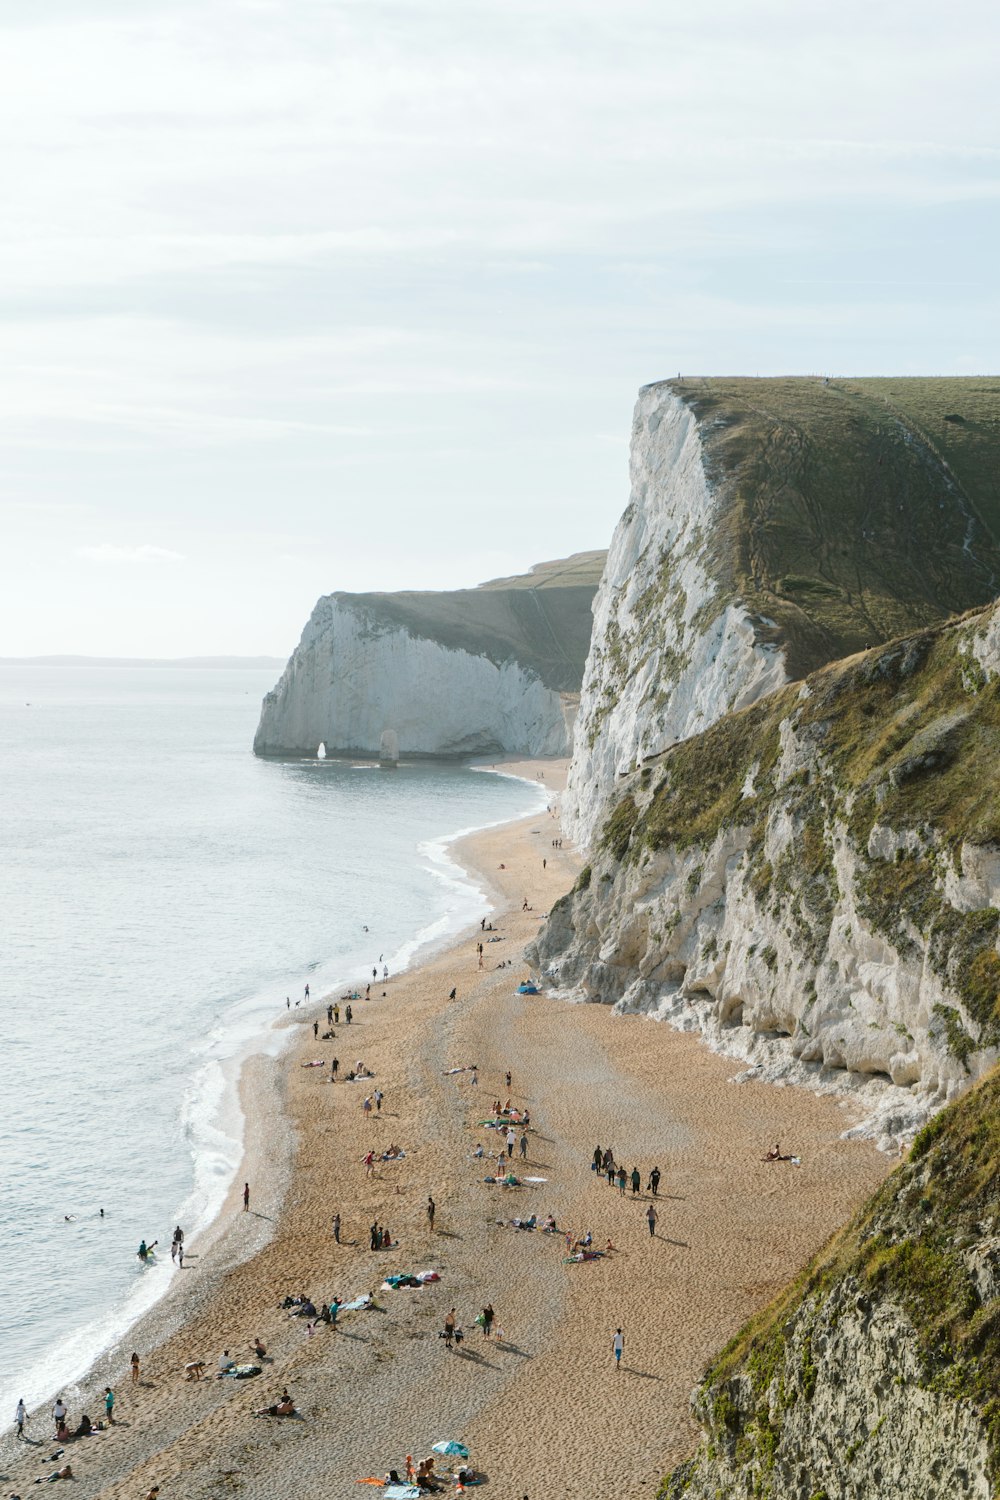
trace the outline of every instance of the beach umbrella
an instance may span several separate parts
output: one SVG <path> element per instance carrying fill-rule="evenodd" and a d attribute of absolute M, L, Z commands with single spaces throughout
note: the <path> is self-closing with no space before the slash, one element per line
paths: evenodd
<path fill-rule="evenodd" d="M 453 1441 L 443 1441 L 432 1444 L 432 1451 L 443 1456 L 456 1456 L 465 1459 L 469 1457 L 469 1451 L 467 1447 L 460 1443 Z"/>

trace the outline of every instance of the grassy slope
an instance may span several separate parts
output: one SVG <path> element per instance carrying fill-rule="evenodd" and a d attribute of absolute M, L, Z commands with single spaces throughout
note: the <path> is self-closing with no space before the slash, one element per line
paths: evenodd
<path fill-rule="evenodd" d="M 793 675 L 988 601 L 1000 588 L 1000 379 L 842 380 L 709 378 L 666 382 L 699 416 L 710 474 L 724 498 L 723 520 L 713 541 L 716 566 L 724 582 L 787 641 Z"/>
<path fill-rule="evenodd" d="M 875 1295 L 890 1296 L 904 1308 L 914 1326 L 923 1367 L 923 1386 L 974 1404 L 988 1430 L 994 1478 L 1000 1474 L 1000 1306 L 997 1299 L 982 1299 L 963 1253 L 1000 1229 L 1000 1071 L 996 1071 L 938 1116 L 917 1137 L 908 1160 L 885 1183 L 851 1224 L 839 1233 L 780 1297 L 754 1319 L 728 1344 L 705 1376 L 706 1387 L 716 1390 L 714 1404 L 721 1421 L 727 1411 L 723 1383 L 738 1374 L 750 1377 L 758 1410 L 783 1370 L 786 1331 L 808 1299 L 823 1298 L 846 1277 L 853 1277 Z M 759 1459 L 761 1445 L 752 1431 L 747 1434 L 747 1460 Z M 663 1493 L 675 1493 L 667 1480 Z"/>
<path fill-rule="evenodd" d="M 991 908 L 962 914 L 945 900 L 938 881 L 944 861 L 959 859 L 961 843 L 1000 847 L 1000 679 L 987 680 L 966 647 L 991 615 L 986 610 L 826 667 L 809 677 L 807 697 L 795 683 L 671 748 L 644 769 L 612 811 L 603 833 L 603 848 L 618 861 L 639 861 L 645 850 L 710 844 L 722 828 L 736 824 L 750 829 L 745 872 L 759 898 L 792 921 L 800 903 L 806 911 L 800 935 L 806 951 L 822 949 L 838 894 L 830 830 L 845 823 L 861 856 L 875 824 L 933 834 L 927 852 L 889 860 L 862 860 L 858 897 L 864 917 L 903 953 L 912 945 L 911 926 L 924 936 L 932 965 L 955 989 L 978 1026 L 981 1045 L 1000 1043 L 1000 959 L 995 950 L 1000 914 Z M 799 738 L 814 743 L 820 752 L 820 771 L 775 785 L 782 723 L 791 721 Z M 802 832 L 779 868 L 772 868 L 763 856 L 764 828 L 780 809 L 793 817 Z M 973 1043 L 953 1006 L 943 1019 L 954 1055 L 967 1057 Z M 753 796 L 743 794 L 752 772 Z"/>
<path fill-rule="evenodd" d="M 334 595 L 369 610 L 382 624 L 402 627 L 415 636 L 430 639 L 446 647 L 482 655 L 499 664 L 511 658 L 536 671 L 545 685 L 557 691 L 576 692 L 580 688 L 592 630 L 591 606 L 606 556 L 604 552 L 578 554 L 568 559 L 540 564 L 527 575 L 491 581 L 480 588 L 454 591 L 351 594 Z"/>

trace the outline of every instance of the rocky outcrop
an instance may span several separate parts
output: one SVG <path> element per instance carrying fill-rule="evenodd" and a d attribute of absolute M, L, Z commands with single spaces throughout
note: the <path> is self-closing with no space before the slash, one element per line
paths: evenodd
<path fill-rule="evenodd" d="M 574 997 L 644 1012 L 701 1032 L 717 1047 L 746 1059 L 767 1074 L 864 1094 L 871 1115 L 864 1129 L 887 1145 L 907 1135 L 996 1061 L 1000 1044 L 1000 815 L 1000 606 L 832 665 L 687 739 L 626 779 L 578 884 L 553 910 L 530 955 L 551 986 Z"/>
<path fill-rule="evenodd" d="M 605 554 L 591 553 L 539 566 L 523 577 L 499 580 L 476 589 L 441 593 L 333 594 L 320 599 L 277 686 L 265 698 L 253 750 L 260 755 L 314 755 L 322 742 L 328 753 L 378 754 L 385 734 L 394 735 L 402 755 L 464 755 L 508 752 L 548 756 L 568 753 L 592 623 L 591 604 Z"/>
<path fill-rule="evenodd" d="M 568 833 L 587 844 L 599 828 L 620 779 L 672 744 L 825 663 L 985 602 L 996 595 L 1000 573 L 995 434 L 1000 405 L 997 382 L 750 380 L 667 381 L 641 390 L 632 426 L 630 500 L 615 534 L 594 609 L 594 635 L 584 680 L 563 817 Z"/>
<path fill-rule="evenodd" d="M 1000 1081 L 995 1073 L 921 1132 L 906 1164 L 890 1177 L 856 1221 L 836 1238 L 779 1301 L 750 1323 L 725 1349 L 693 1396 L 692 1407 L 706 1437 L 701 1449 L 662 1483 L 660 1500 L 868 1500 L 894 1495 L 931 1500 L 990 1500 L 1000 1474 Z"/>

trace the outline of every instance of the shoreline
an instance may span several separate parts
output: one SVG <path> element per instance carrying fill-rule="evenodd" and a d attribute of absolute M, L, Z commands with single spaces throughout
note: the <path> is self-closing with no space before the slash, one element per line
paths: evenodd
<path fill-rule="evenodd" d="M 388 983 L 389 1000 L 358 1004 L 360 1025 L 337 1032 L 343 1057 L 372 1059 L 387 1100 L 379 1138 L 399 1138 L 408 1158 L 365 1180 L 357 1155 L 373 1132 L 360 1115 L 361 1094 L 296 1065 L 316 1047 L 302 1031 L 261 1076 L 246 1075 L 247 1170 L 254 1190 L 249 1224 L 230 1189 L 217 1243 L 198 1249 L 197 1284 L 158 1329 L 144 1322 L 129 1333 L 150 1377 L 133 1395 L 122 1379 L 126 1360 L 113 1350 L 93 1373 L 98 1384 L 121 1382 L 122 1417 L 133 1425 L 69 1451 L 86 1495 L 127 1496 L 159 1481 L 163 1496 L 220 1493 L 230 1471 L 246 1496 L 352 1495 L 357 1476 L 378 1472 L 433 1437 L 460 1436 L 498 1482 L 559 1491 L 559 1466 L 584 1443 L 596 1484 L 644 1489 L 693 1443 L 686 1396 L 705 1358 L 782 1284 L 886 1172 L 865 1147 L 840 1141 L 844 1110 L 788 1090 L 727 1086 L 732 1067 L 687 1035 L 604 1009 L 513 996 L 525 944 L 580 863 L 570 850 L 551 855 L 552 815 L 543 810 L 449 845 L 495 905 L 499 944 L 486 954 L 512 958 L 512 969 L 476 969 L 474 927 Z M 547 1184 L 528 1191 L 531 1208 L 623 1241 L 621 1259 L 565 1268 L 558 1245 L 496 1227 L 495 1214 L 520 1212 L 527 1193 L 485 1188 L 468 1154 L 486 1095 L 503 1088 L 497 1068 L 505 1057 L 536 1120 L 530 1155 Z M 695 1223 L 651 1241 L 636 1208 L 579 1167 L 608 1129 L 635 1152 L 654 1147 L 676 1182 L 662 1210 L 685 1221 L 690 1201 L 721 1190 L 723 1209 L 709 1202 L 710 1247 L 693 1269 L 687 1255 L 702 1227 Z M 627 1320 L 633 1337 L 672 1277 L 686 1282 L 680 1303 L 696 1310 L 691 1327 L 652 1332 L 671 1346 L 647 1359 L 645 1379 L 628 1384 L 629 1406 L 621 1411 L 591 1374 L 608 1317 Z M 389 1269 L 439 1268 L 444 1286 L 379 1296 L 383 1314 L 357 1314 L 336 1337 L 323 1328 L 310 1340 L 277 1307 L 290 1291 L 352 1296 L 374 1285 Z M 502 1359 L 470 1343 L 467 1359 L 446 1361 L 433 1331 L 452 1301 L 470 1306 L 490 1291 L 509 1335 Z M 823 1183 L 744 1165 L 729 1182 L 742 1134 L 801 1128 Z M 258 1332 L 275 1358 L 258 1381 L 186 1383 L 179 1372 L 193 1354 L 213 1363 L 226 1338 L 241 1352 Z M 286 1381 L 302 1406 L 306 1424 L 246 1423 L 244 1417 Z M 368 1252 L 364 1227 L 373 1210 L 390 1219 L 402 1246 L 390 1256 Z M 482 1067 L 483 1103 L 444 1070 L 471 1061 Z M 496 1440 L 513 1422 L 533 1432 L 530 1461 Z M 558 1395 L 587 1372 L 575 1415 L 561 1434 Z M 421 1208 L 429 1186 L 438 1204 L 440 1231 L 428 1236 Z M 328 1228 L 334 1205 L 354 1243 L 336 1251 Z M 744 1177 L 762 1174 L 763 1208 L 743 1203 Z M 733 1110 L 736 1136 L 703 1115 Z M 735 1244 L 728 1218 L 735 1200 L 743 1217 Z M 751 1277 L 741 1267 L 748 1245 L 759 1253 Z M 620 1444 L 608 1428 L 609 1414 L 624 1425 Z M 651 1245 L 667 1266 L 646 1265 Z M 805 1222 L 798 1201 L 808 1181 Z M 460 999 L 446 999 L 457 976 Z"/>
<path fill-rule="evenodd" d="M 185 1257 L 189 1267 L 212 1251 L 225 1229 L 242 1181 L 260 1154 L 260 1143 L 253 1140 L 267 1128 L 271 1142 L 283 1136 L 289 1176 L 292 1168 L 294 1127 L 282 1098 L 282 1059 L 294 1041 L 298 1023 L 320 1016 L 328 998 L 345 989 L 364 988 L 366 970 L 353 975 L 337 975 L 330 983 L 329 995 L 295 1003 L 290 1011 L 258 1015 L 234 1054 L 217 1061 L 223 1087 L 207 1121 L 196 1127 L 202 1136 L 218 1133 L 237 1143 L 238 1157 L 227 1176 L 225 1191 L 217 1197 L 205 1188 L 195 1221 L 186 1234 Z M 58 1390 L 72 1397 L 95 1382 L 102 1390 L 111 1372 L 121 1367 L 137 1339 L 156 1345 L 177 1331 L 189 1314 L 184 1299 L 188 1289 L 184 1275 L 175 1271 L 150 1301 L 140 1302 L 141 1286 L 131 1290 L 104 1318 L 124 1326 L 110 1338 L 93 1331 L 101 1324 L 100 1314 L 69 1336 L 66 1357 L 60 1362 L 70 1373 L 51 1377 L 51 1389 L 28 1403 L 31 1410 L 50 1406 Z M 414 852 L 445 885 L 464 886 L 457 909 L 449 909 L 402 941 L 394 953 L 387 954 L 394 977 L 411 971 L 457 940 L 470 923 L 469 906 L 489 899 L 484 881 L 450 858 L 449 851 L 463 839 L 512 821 L 501 819 L 435 836 L 418 844 Z M 534 778 L 505 769 L 523 762 L 514 755 L 489 766 L 468 763 L 469 767 L 539 786 Z M 267 1242 L 264 1237 L 245 1247 L 242 1258 L 251 1257 Z M 199 1198 L 197 1167 L 185 1205 Z M 167 1247 L 160 1238 L 159 1265 L 167 1258 Z M 183 1204 L 177 1214 L 182 1222 L 191 1223 Z M 191 1079 L 196 1080 L 207 1063 L 199 1061 Z M 133 1314 L 128 1309 L 133 1299 L 142 1303 Z M 73 1353 L 73 1339 L 82 1346 L 84 1353 Z M 202 1140 L 201 1156 L 213 1154 Z M 22 1390 L 31 1390 L 28 1378 L 22 1380 Z M 249 995 L 237 1003 L 243 1005 L 254 1000 Z"/>

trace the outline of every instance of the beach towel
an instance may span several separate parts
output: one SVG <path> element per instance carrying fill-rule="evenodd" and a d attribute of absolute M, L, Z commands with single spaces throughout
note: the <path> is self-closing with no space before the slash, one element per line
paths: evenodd
<path fill-rule="evenodd" d="M 372 1305 L 373 1298 L 369 1294 L 365 1294 L 345 1304 L 342 1304 L 339 1310 L 340 1313 L 364 1309 Z"/>
<path fill-rule="evenodd" d="M 307 1068 L 316 1067 L 325 1067 L 326 1065 L 324 1060 L 315 1060 L 301 1063 L 300 1066 Z"/>
<path fill-rule="evenodd" d="M 421 1500 L 421 1490 L 415 1485 L 402 1484 L 404 1485 L 391 1485 L 385 1488 L 383 1495 L 383 1500 Z"/>
<path fill-rule="evenodd" d="M 433 1270 L 429 1270 L 417 1274 L 417 1279 L 423 1283 L 432 1283 L 440 1280 L 440 1274 Z"/>
<path fill-rule="evenodd" d="M 242 1379 L 251 1378 L 258 1375 L 263 1371 L 261 1365 L 243 1364 L 229 1367 L 227 1370 L 220 1372 L 223 1376 L 238 1379 Z"/>

